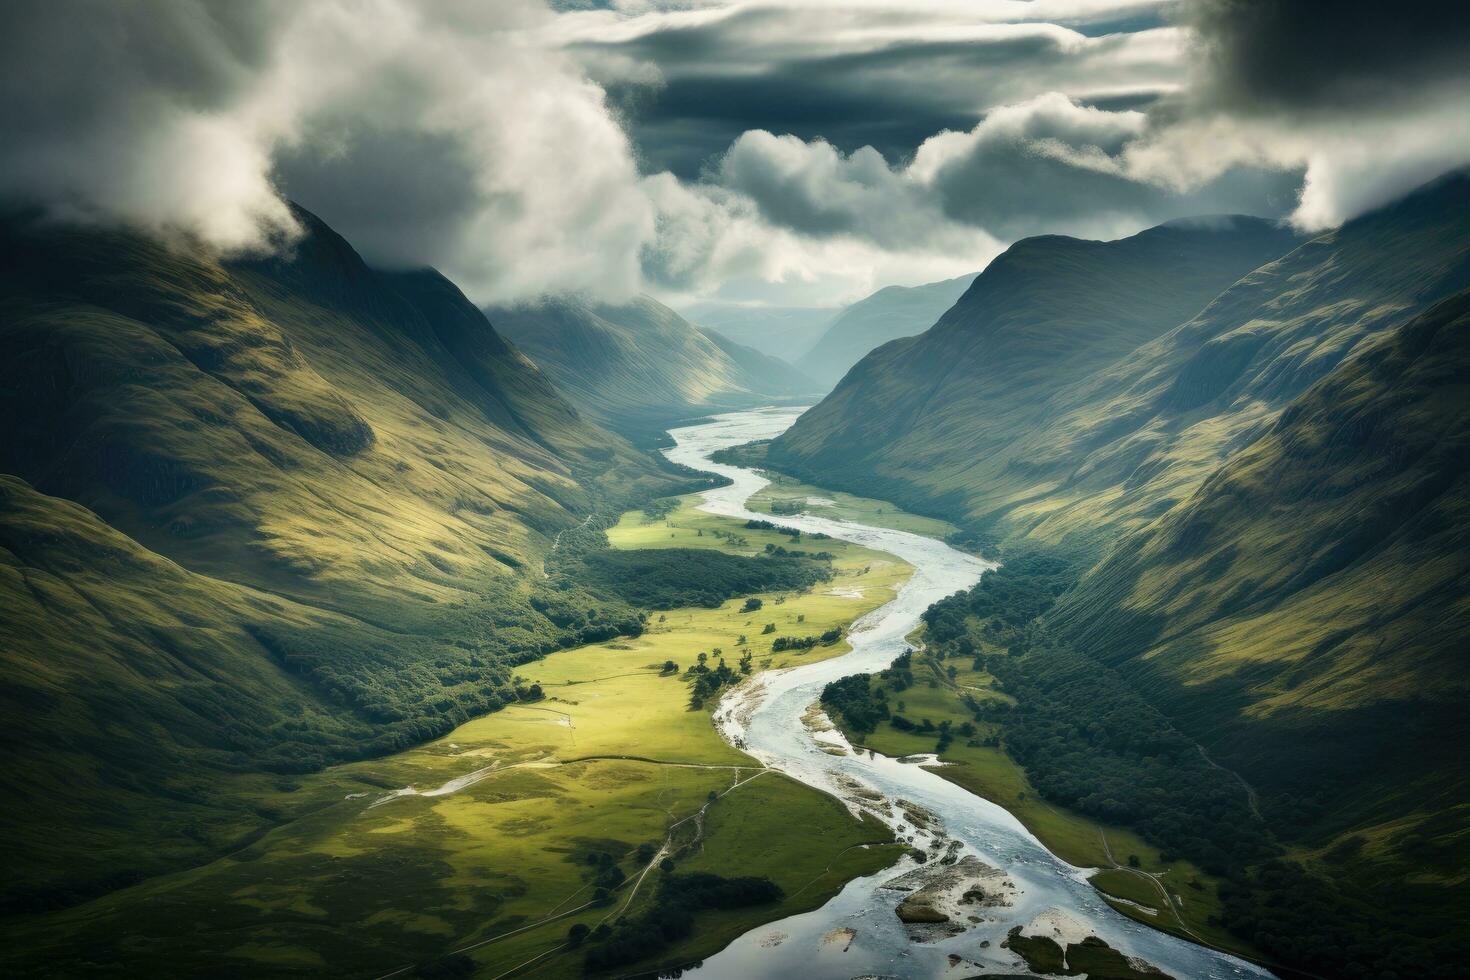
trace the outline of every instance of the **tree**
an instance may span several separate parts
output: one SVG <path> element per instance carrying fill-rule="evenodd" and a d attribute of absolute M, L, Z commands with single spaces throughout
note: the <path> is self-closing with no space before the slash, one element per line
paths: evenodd
<path fill-rule="evenodd" d="M 675 864 L 671 858 L 666 857 L 660 861 L 659 866 L 660 870 L 666 873 L 672 873 L 675 868 Z"/>
<path fill-rule="evenodd" d="M 763 601 L 758 598 L 752 597 L 746 599 L 741 609 L 741 612 L 748 613 L 760 610 L 763 606 Z"/>
<path fill-rule="evenodd" d="M 591 931 L 589 927 L 582 923 L 575 923 L 569 929 L 567 935 L 567 941 L 569 946 L 574 947 L 580 946 L 586 939 L 590 935 Z"/>
<path fill-rule="evenodd" d="M 776 625 L 773 623 L 768 623 L 763 627 L 762 634 L 765 635 L 774 633 L 776 630 Z"/>
<path fill-rule="evenodd" d="M 1139 868 L 1141 864 L 1139 856 L 1135 854 L 1129 854 L 1127 858 L 1127 862 L 1130 868 Z"/>
<path fill-rule="evenodd" d="M 702 651 L 697 654 L 697 662 L 702 668 L 706 665 L 708 658 L 708 654 Z"/>
<path fill-rule="evenodd" d="M 679 669 L 677 663 L 670 659 L 664 662 L 662 670 L 662 673 L 667 674 L 677 674 Z"/>
<path fill-rule="evenodd" d="M 649 863 L 657 852 L 657 848 L 652 844 L 645 842 L 638 846 L 636 850 L 636 857 L 639 863 Z"/>

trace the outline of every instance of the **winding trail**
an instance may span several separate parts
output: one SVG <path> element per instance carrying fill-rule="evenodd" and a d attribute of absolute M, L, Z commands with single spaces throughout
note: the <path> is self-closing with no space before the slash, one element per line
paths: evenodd
<path fill-rule="evenodd" d="M 1257 820 L 1265 821 L 1259 808 L 1257 793 L 1253 786 L 1249 783 L 1237 772 L 1214 761 L 1203 746 L 1196 743 L 1197 748 L 1201 756 L 1208 765 L 1233 777 L 1240 785 L 1246 794 L 1249 808 Z"/>

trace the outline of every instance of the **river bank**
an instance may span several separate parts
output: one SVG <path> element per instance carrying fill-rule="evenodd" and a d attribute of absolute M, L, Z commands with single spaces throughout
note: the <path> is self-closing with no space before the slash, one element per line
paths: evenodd
<path fill-rule="evenodd" d="M 914 859 L 854 882 L 822 909 L 752 931 L 692 972 L 705 977 L 791 976 L 845 978 L 861 973 L 910 977 L 946 977 L 955 969 L 1016 973 L 1022 958 L 1006 947 L 1012 930 L 1033 931 L 1058 916 L 1111 947 L 1179 977 L 1233 977 L 1265 975 L 1251 964 L 1146 928 L 1119 913 L 1086 883 L 1086 871 L 1057 858 L 1009 812 L 913 762 L 855 750 L 832 731 L 817 735 L 802 721 L 826 684 L 847 675 L 882 670 L 898 656 L 924 608 L 941 597 L 972 586 L 989 565 L 937 541 L 898 530 L 815 516 L 809 512 L 782 515 L 779 522 L 807 533 L 822 533 L 896 554 L 913 565 L 916 571 L 895 600 L 865 617 L 851 632 L 852 652 L 821 663 L 766 673 L 727 697 L 715 717 L 727 739 L 766 764 L 844 800 L 851 810 L 881 821 L 928 858 L 974 858 L 1006 875 L 1013 894 L 1009 905 L 993 908 L 958 934 L 931 942 L 913 943 L 896 913 L 896 904 L 879 894 L 888 881 L 915 870 Z M 741 412 L 672 432 L 677 445 L 666 452 L 677 463 L 725 476 L 730 485 L 705 492 L 704 510 L 739 519 L 763 518 L 744 504 L 769 483 L 752 469 L 709 459 L 722 450 L 773 435 L 791 422 L 792 412 Z M 837 930 L 845 937 L 840 958 L 822 938 Z M 909 818 L 916 810 L 934 817 L 917 824 Z"/>

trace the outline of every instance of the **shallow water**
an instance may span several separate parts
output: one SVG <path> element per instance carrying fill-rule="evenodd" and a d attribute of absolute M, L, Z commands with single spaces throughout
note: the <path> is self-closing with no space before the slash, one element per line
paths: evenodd
<path fill-rule="evenodd" d="M 1011 927 L 1030 925 L 1037 916 L 1056 909 L 1077 922 L 1084 934 L 1093 934 L 1181 979 L 1272 976 L 1254 965 L 1142 926 L 1111 909 L 1086 882 L 1084 872 L 1055 857 L 1005 809 L 963 790 L 923 766 L 867 753 L 829 754 L 821 746 L 846 745 L 839 735 L 824 731 L 819 742 L 800 720 L 827 683 L 849 674 L 881 670 L 901 653 L 923 610 L 942 596 L 970 587 L 995 564 L 961 553 L 937 540 L 905 532 L 808 515 L 775 517 L 780 524 L 836 537 L 896 555 L 913 565 L 916 571 L 895 599 L 858 620 L 850 634 L 852 652 L 826 661 L 763 674 L 723 699 L 714 719 L 724 737 L 766 764 L 873 814 L 921 848 L 940 840 L 960 842 L 960 855 L 971 854 L 1007 873 L 1016 886 L 1013 906 L 983 909 L 984 920 L 959 936 L 922 944 L 911 941 L 893 911 L 902 895 L 882 885 L 917 866 L 907 857 L 890 869 L 854 881 L 818 910 L 757 927 L 687 974 L 711 980 L 774 977 L 844 980 L 861 975 L 913 978 L 960 978 L 982 972 L 1025 973 L 1023 962 L 999 946 Z M 731 485 L 705 492 L 702 510 L 743 520 L 773 518 L 744 509 L 746 500 L 769 482 L 752 470 L 708 461 L 716 450 L 780 434 L 802 410 L 783 408 L 734 413 L 670 432 L 677 444 L 665 453 L 672 461 L 730 478 Z M 942 827 L 934 836 L 915 829 L 888 801 L 914 802 L 939 816 Z M 856 932 L 849 946 L 822 938 L 838 928 Z M 882 804 L 852 791 L 857 785 L 882 796 Z M 951 953 L 963 959 L 952 966 Z"/>

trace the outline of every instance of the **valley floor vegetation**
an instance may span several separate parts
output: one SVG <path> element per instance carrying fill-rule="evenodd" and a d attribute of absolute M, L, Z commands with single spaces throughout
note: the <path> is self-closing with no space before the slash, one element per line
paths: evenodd
<path fill-rule="evenodd" d="M 798 541 L 795 534 L 698 513 L 689 497 L 599 527 L 595 521 L 561 538 L 544 585 L 550 596 L 586 568 L 621 569 L 621 574 L 578 585 L 594 598 L 622 590 L 670 604 L 649 612 L 638 634 L 553 652 L 507 677 L 508 704 L 414 749 L 309 774 L 243 777 L 227 790 L 251 796 L 274 828 L 202 867 L 150 879 L 65 910 L 8 921 L 0 963 L 13 975 L 170 973 L 244 977 L 333 974 L 427 976 L 497 975 L 515 968 L 546 977 L 632 972 L 693 962 L 763 921 L 818 906 L 847 880 L 887 865 L 900 853 L 884 826 L 855 820 L 831 798 L 764 768 L 720 739 L 708 717 L 720 690 L 753 672 L 841 654 L 843 632 L 854 619 L 891 598 L 911 569 L 888 556 L 836 540 Z M 774 650 L 779 637 L 830 638 L 829 642 Z M 678 576 L 660 577 L 655 551 L 669 556 Z M 736 583 L 767 587 L 713 602 Z"/>
<path fill-rule="evenodd" d="M 1043 549 L 1028 549 L 986 575 L 974 589 L 944 599 L 925 612 L 922 644 L 880 674 L 851 676 L 826 687 L 823 705 L 854 743 L 896 756 L 935 751 L 948 764 L 939 774 L 1009 809 L 1054 852 L 1076 866 L 1098 868 L 1091 881 L 1119 911 L 1150 925 L 1275 966 L 1345 977 L 1454 976 L 1459 952 L 1424 940 L 1425 926 L 1385 914 L 1370 890 L 1357 890 L 1340 872 L 1354 855 L 1317 852 L 1278 839 L 1262 816 L 1255 791 L 1178 731 L 1121 676 L 1048 633 L 1043 616 L 1077 574 L 1072 563 Z"/>

